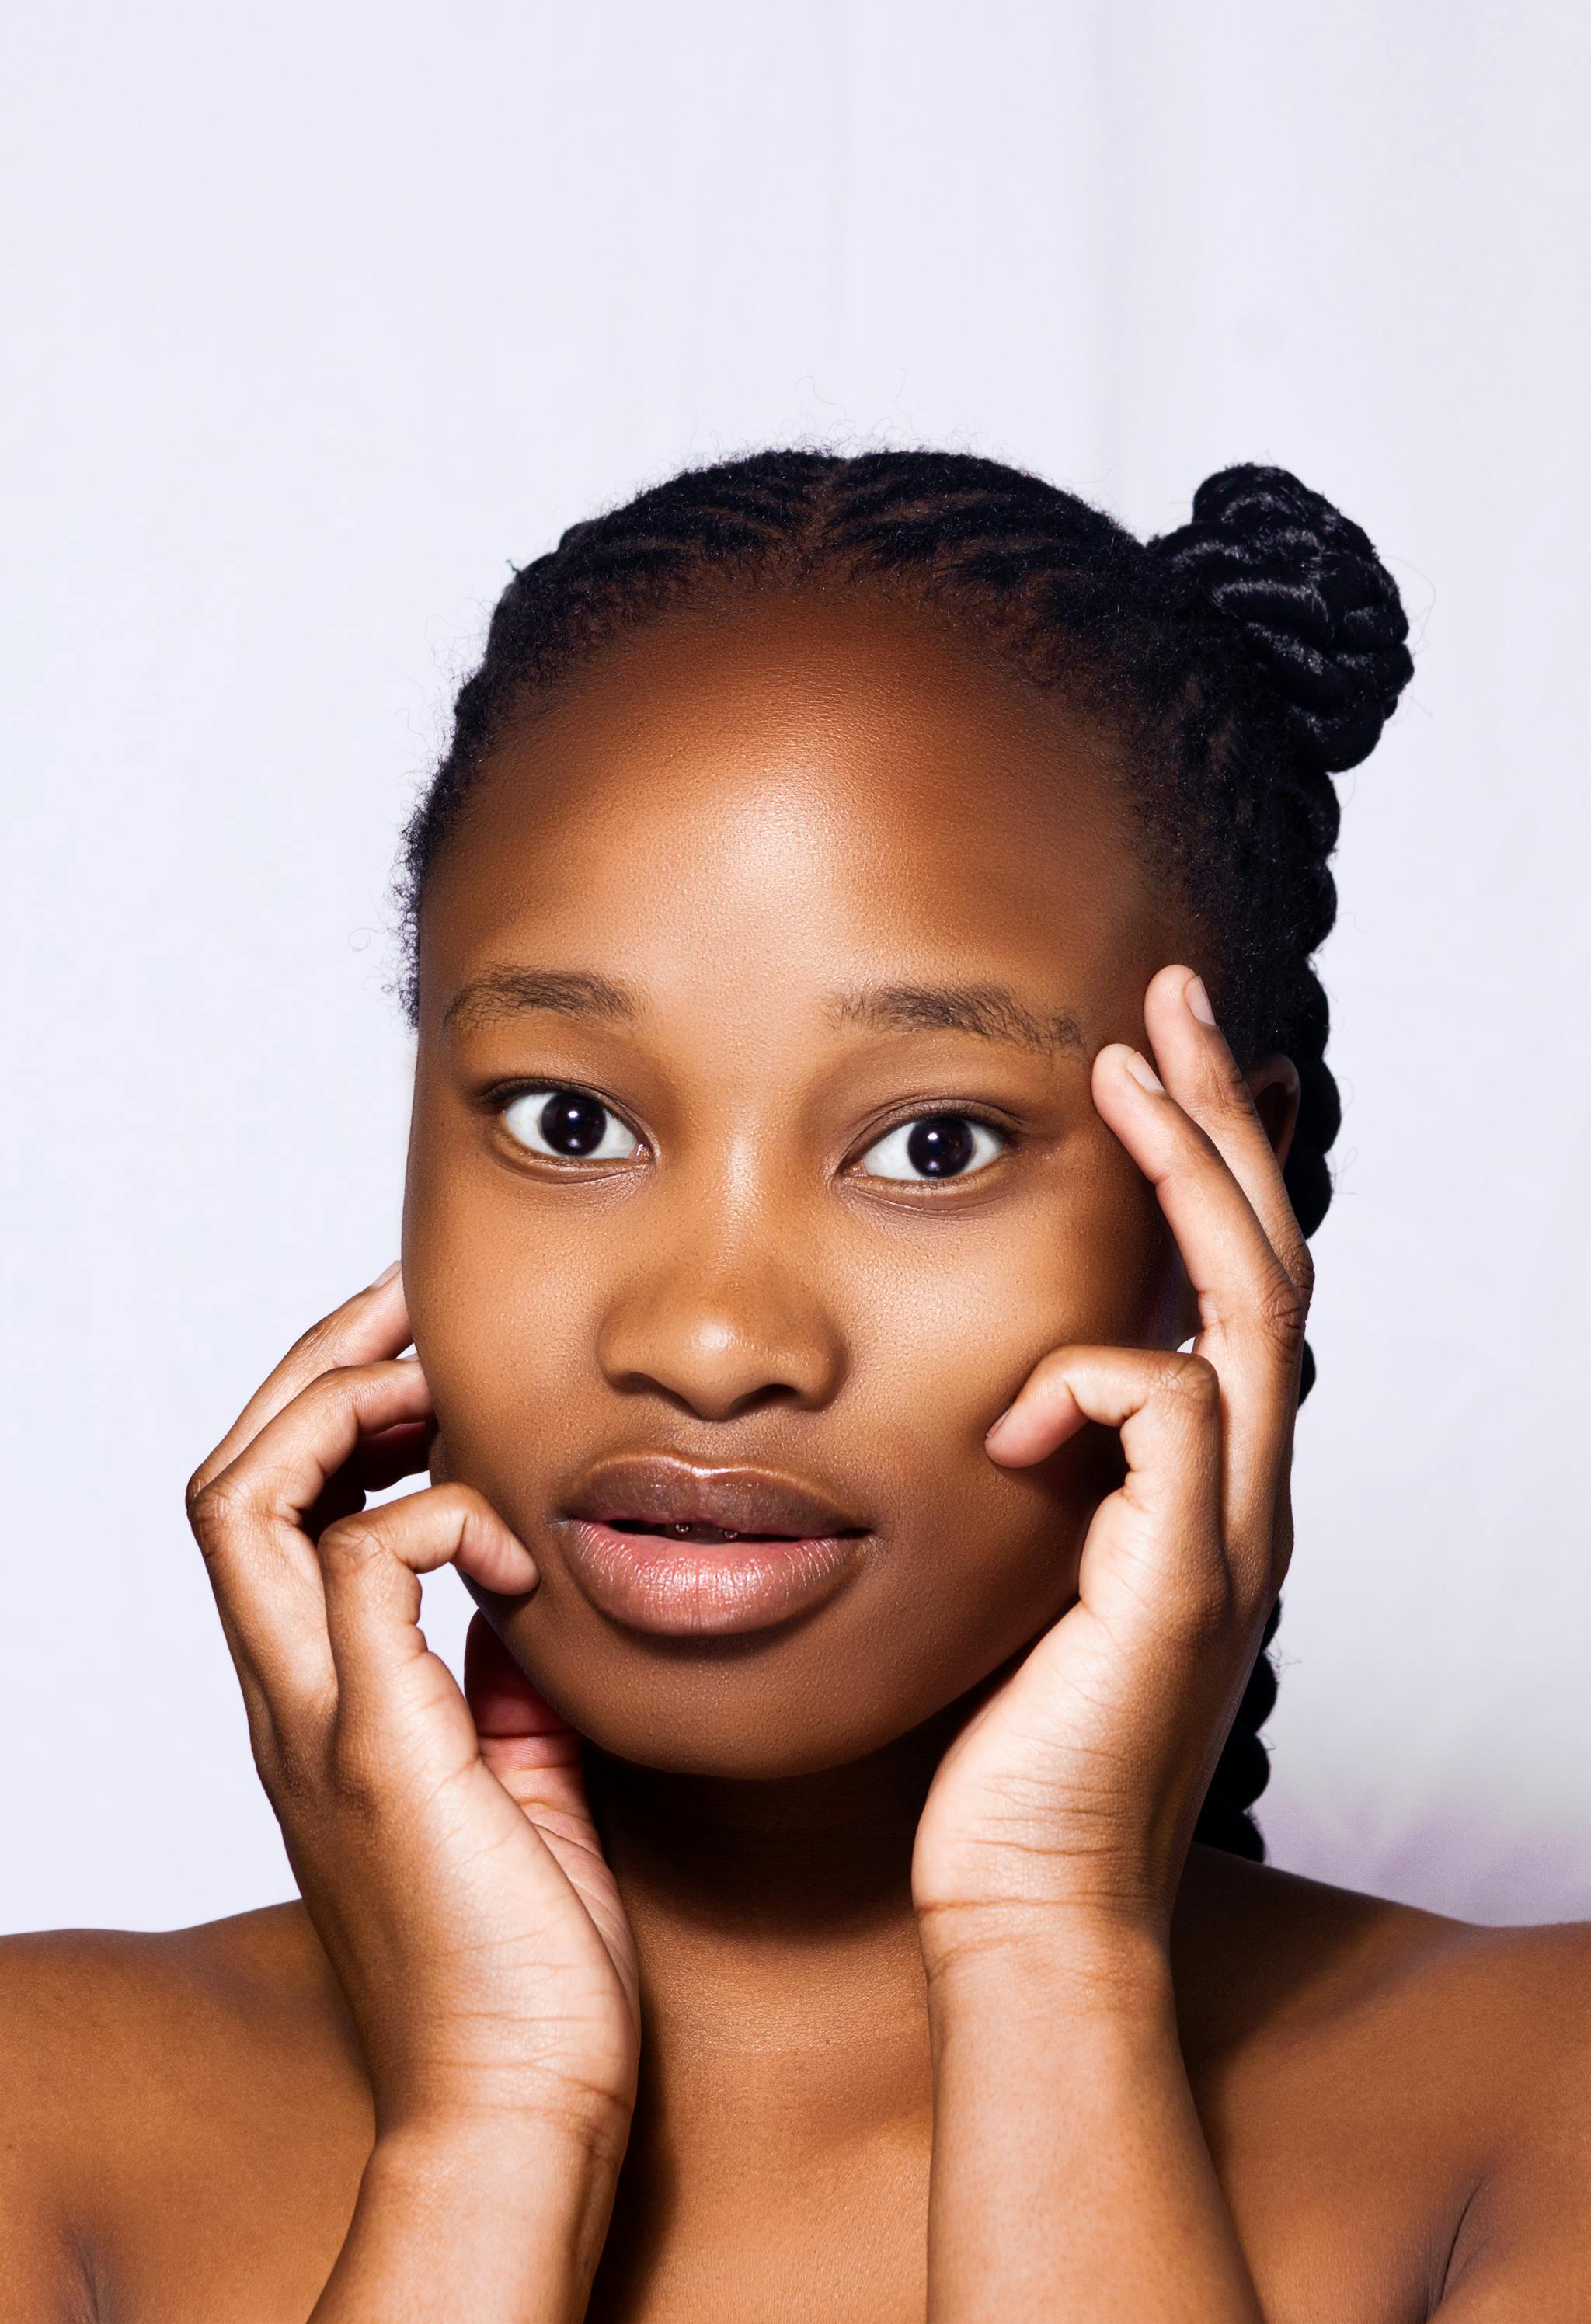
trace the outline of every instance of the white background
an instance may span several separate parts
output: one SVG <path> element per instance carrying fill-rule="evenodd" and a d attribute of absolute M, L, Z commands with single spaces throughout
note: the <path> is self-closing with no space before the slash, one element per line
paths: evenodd
<path fill-rule="evenodd" d="M 1318 1241 L 1320 1387 L 1300 1425 L 1300 1529 L 1265 1823 L 1281 1863 L 1486 1919 L 1591 1916 L 1591 1607 L 1586 1491 L 1588 1093 L 1586 247 L 1591 19 L 1577 5 L 1391 0 L 823 5 L 273 5 L 13 0 L 4 88 L 6 844 L 4 1211 L 7 1275 L 0 1925 L 173 1925 L 282 1895 L 290 1885 L 180 1497 L 184 1480 L 296 1332 L 395 1255 L 411 1048 L 393 998 L 386 885 L 397 834 L 502 583 L 567 522 L 689 461 L 777 441 L 951 444 L 1032 465 L 1153 530 L 1180 522 L 1197 481 L 1232 459 L 1277 459 L 1340 501 L 1390 557 L 1413 612 L 1419 674 L 1383 748 L 1346 783 L 1342 921 L 1323 958 L 1347 1105 L 1336 1204 Z M 456 1643 L 462 1595 L 450 1574 L 427 1620 Z"/>

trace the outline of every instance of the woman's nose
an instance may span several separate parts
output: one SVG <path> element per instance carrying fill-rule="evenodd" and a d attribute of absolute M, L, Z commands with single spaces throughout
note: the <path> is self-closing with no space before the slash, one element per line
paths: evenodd
<path fill-rule="evenodd" d="M 722 1250 L 707 1254 L 698 1246 L 678 1251 L 630 1282 L 609 1309 L 599 1333 L 597 1355 L 606 1379 L 624 1392 L 660 1392 L 704 1419 L 726 1420 L 768 1401 L 813 1408 L 833 1397 L 846 1370 L 844 1341 L 809 1282 L 763 1254 Z"/>

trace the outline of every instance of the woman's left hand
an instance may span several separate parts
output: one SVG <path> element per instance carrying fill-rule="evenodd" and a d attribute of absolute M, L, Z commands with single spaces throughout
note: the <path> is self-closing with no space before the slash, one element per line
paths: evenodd
<path fill-rule="evenodd" d="M 1163 1084 L 1136 1050 L 1113 1044 L 1096 1057 L 1092 1088 L 1098 1111 L 1153 1185 L 1197 1298 L 1200 1327 L 1191 1353 L 1067 1345 L 1044 1356 L 986 1439 L 991 1458 L 1010 1468 L 1039 1462 L 1091 1421 L 1118 1431 L 1127 1466 L 1124 1482 L 1096 1508 L 1081 1554 L 1077 1600 L 976 1711 L 939 1766 L 918 1829 L 912 1881 L 930 1971 L 969 1944 L 1022 1935 L 1034 1908 L 1150 1932 L 1163 1944 L 1192 1829 L 1290 1555 L 1290 1463 L 1311 1267 L 1271 1141 L 1194 973 L 1175 965 L 1160 971 L 1146 993 L 1145 1023 Z"/>

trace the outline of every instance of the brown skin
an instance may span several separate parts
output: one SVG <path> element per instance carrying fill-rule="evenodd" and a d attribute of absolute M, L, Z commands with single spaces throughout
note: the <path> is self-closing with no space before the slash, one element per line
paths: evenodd
<path fill-rule="evenodd" d="M 1055 1618 L 1074 1593 L 1077 1547 L 1103 1481 L 1098 1446 L 1077 1443 L 1044 1472 L 1001 1471 L 985 1454 L 983 1434 L 1057 1338 L 1156 1344 L 1167 1332 L 1170 1248 L 1150 1189 L 1089 1101 L 1089 1061 L 1103 1042 L 1141 1037 L 1143 987 L 1188 937 L 1141 872 L 1102 749 L 1063 726 L 1068 781 L 1055 783 L 1056 714 L 974 664 L 953 662 L 926 717 L 920 626 L 779 607 L 722 633 L 701 622 L 644 632 L 560 700 L 494 771 L 426 901 L 421 1038 L 406 1216 L 404 1288 L 453 1472 L 476 1485 L 537 1558 L 541 1587 L 502 1627 L 524 1667 L 584 1735 L 633 1762 L 700 1775 L 775 1777 L 854 1765 L 954 1702 Z M 877 1549 L 821 1616 L 748 1653 L 647 1641 L 605 1620 L 568 1582 L 548 1517 L 593 1455 L 659 1449 L 810 1477 L 875 1529 Z M 597 1087 L 657 1144 L 662 1167 L 541 1167 L 482 1111 L 481 1093 L 525 1074 Z M 843 1166 L 915 1102 L 944 1095 L 998 1109 L 1024 1143 L 985 1170 L 930 1188 L 843 1175 Z M 1035 1018 L 1070 1014 L 1080 1034 L 1046 1053 L 955 1030 L 873 1030 L 828 1020 L 830 995 L 870 986 L 1011 986 Z M 635 1022 L 503 1014 L 447 1038 L 440 1020 L 453 995 L 496 962 L 603 975 L 646 998 Z"/>
<path fill-rule="evenodd" d="M 1186 1847 L 1200 1787 L 1291 1547 L 1284 1490 L 1308 1266 L 1276 1176 L 1297 1079 L 1274 1059 L 1242 1080 L 1185 1001 L 1199 934 L 1146 868 L 1107 735 L 979 662 L 921 619 L 857 600 L 671 620 L 607 651 L 500 751 L 428 890 L 403 1277 L 351 1300 L 291 1353 L 196 1477 L 190 1501 L 305 1903 L 172 1936 L 14 1939 L 0 1985 L 7 2057 L 0 2319 L 455 2316 L 578 2315 L 615 2319 L 980 2318 L 1566 2319 L 1582 2313 L 1591 2220 L 1585 1932 L 1475 1931 Z M 811 1615 L 745 1640 L 658 1640 L 600 1616 L 570 1577 L 558 1511 L 594 1458 L 640 1451 L 808 1478 L 871 1528 L 865 1554 Z M 594 1087 L 643 1133 L 642 1160 L 567 1169 L 519 1148 L 487 1096 L 509 1082 Z M 927 1189 L 859 1176 L 858 1156 L 899 1121 L 965 1104 L 1014 1133 L 987 1169 Z M 856 1021 L 837 992 L 1004 985 L 1049 1040 Z M 420 1572 L 452 1558 L 513 1651 L 473 1633 L 468 1710 L 412 1629 Z M 442 1022 L 464 986 L 504 965 L 633 988 L 631 1017 L 541 1007 Z M 433 1488 L 361 1520 L 362 1486 L 412 1471 L 430 1456 Z M 1127 1046 L 1152 1050 L 1169 1096 L 1131 1080 Z"/>

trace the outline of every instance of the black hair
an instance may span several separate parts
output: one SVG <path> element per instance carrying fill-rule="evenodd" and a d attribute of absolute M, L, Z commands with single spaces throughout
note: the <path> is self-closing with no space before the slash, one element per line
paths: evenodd
<path fill-rule="evenodd" d="M 1102 511 L 1031 475 L 978 456 L 932 450 L 840 455 L 781 449 L 685 472 L 564 534 L 553 550 L 514 572 L 492 616 L 483 660 L 458 694 L 450 746 L 406 825 L 397 889 L 403 948 L 402 1007 L 418 1025 L 419 916 L 427 879 L 494 744 L 535 701 L 615 636 L 676 607 L 726 601 L 761 589 L 814 592 L 864 588 L 918 605 L 1039 687 L 1052 687 L 1106 718 L 1120 735 L 1148 846 L 1190 908 L 1208 951 L 1213 1003 L 1241 1065 L 1280 1051 L 1299 1069 L 1302 1101 L 1284 1179 L 1304 1234 L 1319 1225 L 1332 1194 L 1327 1155 L 1340 1125 L 1339 1095 L 1325 1060 L 1329 1010 L 1311 958 L 1333 925 L 1338 806 L 1330 778 L 1369 753 L 1412 669 L 1399 591 L 1363 530 L 1284 469 L 1233 466 L 1200 485 L 1186 526 L 1142 543 Z M 1270 1774 L 1261 1731 L 1277 1696 L 1269 1647 L 1281 1609 L 1275 1608 L 1198 1820 L 1197 1839 L 1259 1861 L 1264 1846 L 1251 1811 Z M 1306 1347 L 1301 1394 L 1315 1377 Z"/>

